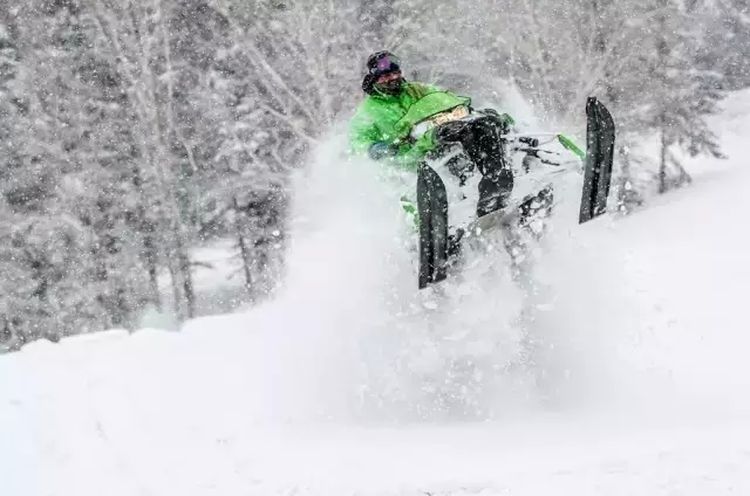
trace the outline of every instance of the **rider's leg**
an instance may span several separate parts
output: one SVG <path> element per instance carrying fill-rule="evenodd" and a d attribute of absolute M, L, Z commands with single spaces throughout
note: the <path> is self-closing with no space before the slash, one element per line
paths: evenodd
<path fill-rule="evenodd" d="M 505 132 L 505 125 L 499 118 L 489 115 L 485 115 L 469 121 L 459 121 L 447 123 L 441 126 L 437 130 L 436 138 L 441 147 L 449 146 L 460 143 L 464 151 L 483 176 L 479 184 L 479 198 L 477 206 L 477 215 L 481 216 L 505 207 L 513 186 L 513 174 L 505 155 L 505 150 L 502 140 L 502 136 Z M 460 178 L 461 174 L 452 170 Z"/>
<path fill-rule="evenodd" d="M 505 149 L 502 139 L 505 129 L 504 123 L 493 116 L 484 116 L 472 121 L 472 138 L 466 151 L 483 175 L 478 187 L 479 191 L 479 199 L 477 205 L 477 216 L 482 216 L 505 207 L 513 188 L 513 173 L 506 156 Z"/>
<path fill-rule="evenodd" d="M 496 170 L 505 168 L 505 157 L 504 148 L 501 140 L 502 138 L 503 126 L 501 122 L 492 116 L 483 116 L 470 121 L 469 128 L 471 132 L 468 140 L 464 143 L 464 147 L 467 153 L 477 165 L 481 173 L 485 176 L 489 176 Z"/>

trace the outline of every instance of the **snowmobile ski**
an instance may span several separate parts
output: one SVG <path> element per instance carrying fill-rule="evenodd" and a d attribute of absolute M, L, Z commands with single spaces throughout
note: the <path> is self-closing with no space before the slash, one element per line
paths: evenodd
<path fill-rule="evenodd" d="M 579 218 L 579 223 L 584 223 L 600 215 L 606 211 L 607 198 L 609 193 L 613 163 L 615 135 L 615 127 L 613 119 L 606 107 L 594 97 L 589 97 L 586 104 L 587 122 L 587 146 L 584 170 L 584 179 Z"/>
<path fill-rule="evenodd" d="M 448 225 L 448 202 L 445 184 L 438 174 L 426 164 L 422 163 L 419 168 L 417 182 L 417 207 L 419 215 L 419 251 L 420 255 L 419 272 L 419 288 L 423 289 L 429 284 L 439 282 L 446 278 L 449 252 Z"/>

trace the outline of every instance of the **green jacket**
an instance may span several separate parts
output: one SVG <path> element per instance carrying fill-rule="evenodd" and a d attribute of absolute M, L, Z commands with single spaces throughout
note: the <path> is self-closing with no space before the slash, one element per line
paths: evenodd
<path fill-rule="evenodd" d="M 433 86 L 412 82 L 407 82 L 400 94 L 395 96 L 379 93 L 368 95 L 358 108 L 350 123 L 350 144 L 352 153 L 365 154 L 374 143 L 381 142 L 398 145 L 398 151 L 394 159 L 396 163 L 410 169 L 415 169 L 420 159 L 435 146 L 431 132 L 427 133 L 415 141 L 407 139 L 409 130 L 404 129 L 402 119 L 414 103 L 428 94 L 445 91 Z M 470 104 L 470 98 L 464 98 L 466 106 Z"/>

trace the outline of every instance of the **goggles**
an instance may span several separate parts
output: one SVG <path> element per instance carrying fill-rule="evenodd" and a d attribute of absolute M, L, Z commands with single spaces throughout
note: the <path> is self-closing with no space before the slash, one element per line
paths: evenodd
<path fill-rule="evenodd" d="M 387 53 L 376 61 L 374 66 L 369 69 L 369 73 L 373 75 L 378 76 L 389 72 L 393 72 L 400 71 L 400 60 L 396 57 Z"/>

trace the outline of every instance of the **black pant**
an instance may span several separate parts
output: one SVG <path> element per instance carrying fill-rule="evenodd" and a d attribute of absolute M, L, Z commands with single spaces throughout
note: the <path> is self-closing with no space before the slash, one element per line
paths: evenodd
<path fill-rule="evenodd" d="M 507 159 L 502 135 L 507 132 L 505 124 L 495 116 L 485 115 L 469 121 L 455 121 L 446 123 L 436 128 L 436 140 L 439 146 L 435 153 L 441 154 L 459 143 L 470 161 L 458 159 L 448 164 L 449 170 L 463 181 L 466 175 L 472 172 L 474 166 L 483 176 L 478 185 L 479 198 L 477 206 L 477 216 L 482 216 L 505 207 L 513 188 L 513 173 Z"/>

